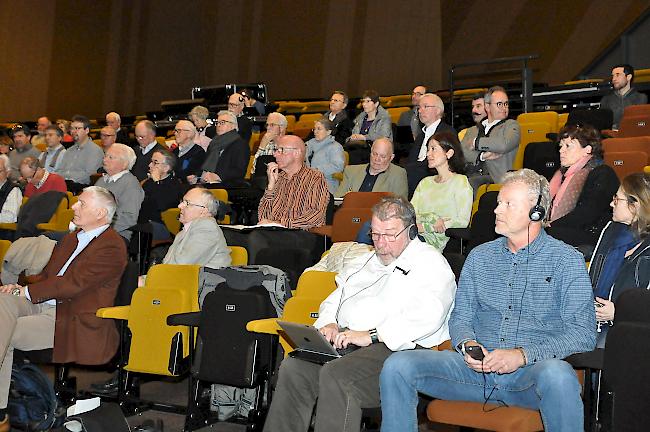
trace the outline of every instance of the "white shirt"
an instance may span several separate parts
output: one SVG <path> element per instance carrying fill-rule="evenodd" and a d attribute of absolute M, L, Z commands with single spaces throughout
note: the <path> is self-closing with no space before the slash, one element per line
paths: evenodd
<path fill-rule="evenodd" d="M 0 211 L 0 223 L 15 223 L 22 203 L 22 193 L 18 187 L 14 187 L 10 192 L 7 197 Z M 0 187 L 4 186 L 4 182 L 0 184 Z"/>
<path fill-rule="evenodd" d="M 418 161 L 423 161 L 426 159 L 427 151 L 427 144 L 429 139 L 435 132 L 437 128 L 441 121 L 441 119 L 437 119 L 435 122 L 428 126 L 425 126 L 421 129 L 424 133 L 424 137 L 418 156 Z"/>
<path fill-rule="evenodd" d="M 144 148 L 142 150 L 142 154 L 144 155 L 148 153 L 150 151 L 156 146 L 157 142 L 157 141 L 154 140 L 153 142 L 149 144 Z"/>
<path fill-rule="evenodd" d="M 123 170 L 111 176 L 107 174 L 104 174 L 107 183 L 114 182 L 118 181 L 120 178 L 128 172 L 130 172 L 127 170 Z"/>

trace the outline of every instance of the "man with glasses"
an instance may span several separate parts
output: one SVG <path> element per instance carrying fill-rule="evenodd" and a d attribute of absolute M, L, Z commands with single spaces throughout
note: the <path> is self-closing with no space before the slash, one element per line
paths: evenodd
<path fill-rule="evenodd" d="M 442 121 L 444 110 L 444 103 L 438 96 L 432 93 L 426 93 L 420 98 L 418 106 L 418 115 L 420 122 L 424 125 L 418 134 L 410 150 L 406 167 L 408 178 L 409 194 L 409 198 L 412 196 L 418 184 L 423 178 L 433 174 L 429 171 L 426 154 L 429 138 L 436 133 L 445 132 L 456 134 L 456 131 L 449 125 Z"/>
<path fill-rule="evenodd" d="M 348 104 L 349 99 L 345 92 L 336 89 L 333 93 L 330 99 L 329 110 L 324 115 L 333 123 L 334 127 L 332 134 L 337 142 L 344 144 L 349 136 L 351 135 L 354 124 L 348 116 L 346 109 Z"/>
<path fill-rule="evenodd" d="M 105 119 L 107 126 L 113 129 L 115 134 L 115 142 L 126 144 L 131 146 L 131 141 L 128 134 L 127 130 L 121 127 L 121 116 L 116 112 L 110 112 L 106 114 Z"/>
<path fill-rule="evenodd" d="M 268 156 L 261 159 L 264 164 L 274 160 L 273 155 L 275 147 L 275 141 L 286 134 L 286 130 L 288 123 L 286 118 L 283 114 L 276 112 L 272 112 L 267 117 L 265 134 L 261 138 L 259 146 L 255 154 L 251 174 L 265 175 L 266 171 L 265 166 L 261 169 L 257 170 L 258 161 L 261 156 Z"/>
<path fill-rule="evenodd" d="M 195 125 L 191 121 L 185 120 L 179 120 L 176 125 L 174 131 L 176 147 L 173 149 L 173 153 L 177 158 L 177 163 L 175 169 L 175 174 L 181 181 L 185 183 L 189 181 L 188 177 L 192 176 L 195 178 L 202 173 L 201 167 L 205 159 L 206 154 L 204 149 L 195 141 L 197 132 Z"/>
<path fill-rule="evenodd" d="M 80 192 L 86 186 L 90 184 L 90 176 L 96 173 L 101 166 L 104 155 L 102 149 L 91 140 L 89 136 L 90 130 L 90 121 L 86 116 L 75 115 L 72 119 L 70 129 L 75 144 L 68 148 L 62 158 L 61 166 L 55 172 L 65 178 L 68 186 L 68 190 L 74 193 Z"/>
<path fill-rule="evenodd" d="M 252 123 L 243 113 L 245 106 L 245 99 L 240 93 L 233 93 L 228 100 L 228 110 L 234 114 L 237 120 L 237 131 L 247 145 L 249 143 L 252 133 Z"/>
<path fill-rule="evenodd" d="M 34 147 L 38 147 L 40 145 L 44 145 L 45 143 L 44 136 L 45 130 L 48 126 L 52 125 L 52 123 L 47 116 L 43 116 L 38 118 L 36 124 L 38 134 L 32 136 L 31 142 Z"/>
<path fill-rule="evenodd" d="M 393 143 L 386 138 L 380 138 L 375 140 L 371 148 L 370 159 L 369 164 L 349 165 L 344 169 L 343 175 L 343 179 L 334 196 L 339 198 L 350 192 L 390 192 L 398 196 L 407 197 L 408 193 L 407 175 L 405 169 L 392 163 L 394 156 Z"/>
<path fill-rule="evenodd" d="M 113 128 L 109 126 L 104 126 L 100 131 L 100 138 L 101 146 L 104 152 L 105 153 L 116 141 L 116 132 Z"/>
<path fill-rule="evenodd" d="M 396 126 L 410 126 L 414 139 L 416 139 L 422 127 L 418 113 L 420 98 L 427 93 L 427 88 L 422 85 L 418 85 L 413 90 L 411 95 L 412 105 L 413 108 L 401 114 Z"/>
<path fill-rule="evenodd" d="M 441 343 L 449 338 L 447 321 L 452 308 L 456 289 L 454 275 L 443 256 L 436 249 L 417 239 L 415 211 L 410 203 L 403 197 L 387 197 L 373 207 L 371 236 L 376 250 L 359 257 L 345 266 L 336 278 L 338 288 L 324 300 L 319 309 L 318 319 L 313 325 L 337 348 L 358 348 L 323 365 L 291 357 L 285 358 L 279 370 L 278 381 L 264 429 L 265 432 L 282 431 L 306 432 L 310 425 L 313 409 L 316 403 L 315 431 L 360 431 L 362 409 L 380 406 L 379 376 L 383 363 L 394 351 L 411 350 L 417 347 L 430 348 Z"/>
<path fill-rule="evenodd" d="M 269 162 L 267 166 L 268 184 L 259 205 L 258 216 L 260 224 L 278 224 L 288 228 L 299 228 L 305 230 L 325 224 L 325 215 L 330 195 L 325 177 L 320 171 L 306 167 L 304 163 L 306 149 L 305 144 L 298 136 L 286 135 L 278 139 L 274 154 L 277 162 Z"/>
<path fill-rule="evenodd" d="M 493 86 L 486 92 L 484 100 L 487 117 L 479 124 L 468 129 L 461 143 L 465 158 L 470 164 L 470 169 L 467 175 L 475 192 L 481 184 L 490 183 L 500 183 L 507 171 L 511 170 L 518 149 L 520 136 L 520 127 L 516 120 L 508 119 L 509 111 L 509 105 L 508 96 L 503 87 Z"/>
<path fill-rule="evenodd" d="M 66 150 L 62 144 L 62 142 L 64 135 L 63 131 L 55 125 L 51 125 L 46 128 L 44 134 L 46 146 L 46 150 L 40 155 L 39 161 L 40 165 L 48 172 L 55 172 L 60 168 L 63 157 Z"/>
<path fill-rule="evenodd" d="M 148 177 L 147 176 L 152 155 L 155 150 L 166 149 L 156 141 L 156 126 L 151 120 L 142 120 L 135 125 L 135 137 L 139 147 L 136 150 L 137 159 L 131 170 L 131 171 L 140 182 Z"/>
<path fill-rule="evenodd" d="M 250 156 L 250 149 L 247 142 L 244 141 L 238 133 L 237 119 L 233 113 L 229 111 L 219 111 L 217 118 L 217 134 L 212 140 L 208 148 L 204 162 L 201 168 L 202 173 L 199 181 L 203 183 L 219 183 L 225 186 L 237 186 L 242 184 L 245 176 Z M 197 179 L 191 176 L 188 180 L 192 183 L 196 183 Z"/>
<path fill-rule="evenodd" d="M 17 181 L 20 175 L 19 170 L 20 165 L 23 159 L 30 156 L 39 158 L 41 152 L 31 145 L 31 132 L 29 127 L 24 124 L 15 124 L 10 130 L 10 135 L 14 143 L 14 149 L 10 151 L 8 155 L 11 164 L 6 168 L 11 168 L 10 177 L 11 181 Z"/>

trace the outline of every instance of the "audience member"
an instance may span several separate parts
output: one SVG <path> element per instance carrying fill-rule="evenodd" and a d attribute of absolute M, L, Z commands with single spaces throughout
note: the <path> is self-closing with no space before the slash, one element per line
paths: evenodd
<path fill-rule="evenodd" d="M 80 229 L 67 235 L 59 242 L 46 266 L 40 274 L 30 277 L 28 286 L 13 284 L 0 286 L 0 346 L 0 351 L 2 358 L 0 372 L 0 430 L 9 430 L 9 419 L 6 411 L 12 370 L 14 348 L 26 351 L 53 348 L 52 360 L 59 364 L 76 362 L 86 365 L 101 365 L 109 361 L 117 351 L 119 340 L 117 329 L 113 322 L 95 316 L 95 311 L 100 308 L 113 306 L 119 283 L 127 261 L 125 245 L 118 235 L 108 227 L 117 206 L 110 193 L 103 188 L 89 187 L 79 196 L 79 201 L 73 205 L 74 216 L 73 221 Z"/>
<path fill-rule="evenodd" d="M 149 167 L 149 177 L 142 184 L 142 189 L 144 192 L 144 198 L 141 205 L 138 220 L 139 224 L 151 223 L 152 228 L 153 240 L 167 240 L 172 237 L 162 221 L 161 212 L 171 208 L 175 207 L 180 200 L 183 193 L 181 184 L 174 174 L 174 169 L 176 162 L 175 156 L 167 150 L 160 149 L 154 150 Z"/>
<path fill-rule="evenodd" d="M 625 107 L 633 105 L 640 105 L 649 103 L 647 95 L 638 92 L 632 85 L 634 77 L 634 68 L 628 64 L 618 64 L 612 69 L 611 78 L 612 92 L 602 97 L 600 104 L 600 109 L 608 109 L 612 111 L 613 115 L 613 129 L 618 129 Z"/>
<path fill-rule="evenodd" d="M 346 110 L 349 100 L 347 94 L 344 92 L 339 90 L 335 90 L 330 99 L 329 110 L 323 115 L 328 118 L 328 120 L 332 122 L 334 127 L 332 134 L 337 142 L 341 144 L 345 143 L 347 139 L 352 133 L 353 123 L 350 119 Z"/>
<path fill-rule="evenodd" d="M 251 107 L 255 109 L 258 115 L 262 116 L 266 114 L 266 108 L 264 104 L 255 98 L 254 92 L 248 89 L 244 89 L 240 92 L 244 98 L 244 100 L 246 107 Z"/>
<path fill-rule="evenodd" d="M 182 182 L 187 183 L 189 176 L 200 176 L 201 172 L 201 167 L 205 159 L 206 154 L 204 148 L 195 143 L 195 138 L 198 132 L 195 126 L 191 121 L 185 120 L 178 121 L 174 130 L 176 146 L 173 151 L 174 154 L 177 158 L 176 168 L 175 169 L 176 175 Z"/>
<path fill-rule="evenodd" d="M 481 184 L 490 183 L 501 183 L 505 173 L 511 169 L 519 146 L 520 134 L 519 124 L 514 120 L 508 119 L 509 109 L 508 95 L 502 87 L 494 86 L 489 89 L 485 95 L 484 100 L 487 119 L 483 120 L 479 125 L 469 128 L 463 138 L 462 143 L 465 158 L 470 164 L 468 175 L 470 183 L 475 191 Z"/>
<path fill-rule="evenodd" d="M 62 142 L 64 135 L 63 131 L 56 126 L 51 125 L 46 128 L 44 133 L 46 148 L 44 152 L 40 154 L 39 163 L 47 172 L 56 172 L 61 166 L 66 149 L 62 144 Z"/>
<path fill-rule="evenodd" d="M 2 134 L 0 134 L 0 154 L 2 154 L 9 155 L 9 154 L 13 148 L 13 141 L 9 136 Z"/>
<path fill-rule="evenodd" d="M 260 156 L 272 156 L 274 153 L 276 145 L 276 140 L 285 135 L 288 123 L 286 118 L 283 114 L 276 112 L 272 112 L 267 116 L 266 125 L 266 132 L 262 137 L 258 148 L 255 154 L 251 173 L 255 175 L 256 171 L 259 174 L 265 172 L 265 169 L 261 169 L 257 170 L 257 163 Z M 265 159 L 264 163 L 268 163 Z M 270 158 L 262 158 L 266 159 Z"/>
<path fill-rule="evenodd" d="M 506 174 L 498 197 L 495 232 L 505 236 L 473 248 L 464 265 L 449 323 L 452 345 L 457 351 L 417 350 L 393 354 L 385 363 L 380 378 L 382 413 L 382 432 L 417 430 L 418 393 L 441 399 L 463 400 L 521 407 L 540 410 L 545 431 L 583 431 L 584 416 L 580 385 L 573 367 L 562 359 L 574 353 L 592 350 L 595 343 L 595 319 L 591 287 L 581 253 L 546 234 L 542 226 L 545 211 L 549 208 L 550 199 L 547 180 L 530 170 L 525 169 Z"/>
<path fill-rule="evenodd" d="M 206 183 L 220 183 L 226 186 L 237 186 L 243 183 L 250 157 L 250 149 L 247 142 L 242 139 L 237 130 L 237 119 L 231 111 L 220 111 L 217 116 L 217 134 L 212 140 L 206 153 L 205 159 L 201 167 L 202 173 L 199 181 Z M 191 175 L 188 180 L 193 184 L 197 179 Z"/>
<path fill-rule="evenodd" d="M 267 167 L 268 185 L 260 202 L 258 216 L 260 224 L 279 224 L 288 228 L 300 228 L 305 230 L 325 224 L 325 214 L 329 200 L 329 194 L 326 181 L 322 173 L 304 165 L 306 151 L 304 142 L 297 136 L 286 135 L 278 138 L 275 153 L 276 162 L 270 162 Z"/>
<path fill-rule="evenodd" d="M 71 122 L 67 120 L 63 119 L 57 119 L 56 125 L 64 134 L 62 142 L 66 148 L 74 143 L 74 140 L 70 133 L 71 132 L 70 125 L 71 127 Z"/>
<path fill-rule="evenodd" d="M 209 190 L 199 187 L 188 190 L 178 205 L 180 212 L 179 220 L 183 226 L 182 230 L 176 235 L 173 242 L 163 260 L 163 264 L 198 264 L 211 268 L 217 268 L 231 265 L 230 252 L 223 234 L 215 219 L 218 212 L 219 201 L 215 199 Z"/>
<path fill-rule="evenodd" d="M 430 174 L 427 159 L 427 144 L 430 137 L 435 133 L 446 132 L 456 134 L 456 131 L 449 125 L 441 120 L 444 114 L 444 103 L 438 96 L 432 93 L 427 93 L 422 96 L 419 101 L 418 112 L 420 122 L 424 125 L 410 150 L 406 166 L 407 176 L 408 174 L 409 196 L 412 196 L 415 189 L 421 180 Z"/>
<path fill-rule="evenodd" d="M 114 112 L 110 112 L 106 114 L 105 119 L 107 126 L 113 129 L 115 138 L 114 142 L 130 145 L 131 141 L 128 133 L 126 129 L 121 127 L 121 117 L 118 113 Z M 103 143 L 104 150 L 106 150 L 106 147 Z"/>
<path fill-rule="evenodd" d="M 57 174 L 50 172 L 39 166 L 39 162 L 37 158 L 33 157 L 27 157 L 21 162 L 20 169 L 21 176 L 26 182 L 24 192 L 24 196 L 29 198 L 36 195 L 50 191 L 67 192 L 67 187 L 64 179 Z"/>
<path fill-rule="evenodd" d="M 69 190 L 74 193 L 78 192 L 86 185 L 90 184 L 90 176 L 96 173 L 101 166 L 104 155 L 102 149 L 98 146 L 89 138 L 90 126 L 90 122 L 86 116 L 75 115 L 72 119 L 71 130 L 75 144 L 68 148 L 62 156 L 61 164 L 55 172 L 65 178 Z"/>
<path fill-rule="evenodd" d="M 252 122 L 242 113 L 245 106 L 244 97 L 238 93 L 233 93 L 228 100 L 228 111 L 232 112 L 237 117 L 237 130 L 244 142 L 248 145 L 252 134 Z"/>
<path fill-rule="evenodd" d="M 590 126 L 567 125 L 560 132 L 560 168 L 550 181 L 550 192 L 553 200 L 549 216 L 550 226 L 548 230 L 550 235 L 574 246 L 595 245 L 599 234 L 611 218 L 612 212 L 610 206 L 611 198 L 619 187 L 619 181 L 613 169 L 604 163 L 599 131 Z"/>
<path fill-rule="evenodd" d="M 149 120 L 142 120 L 135 125 L 135 137 L 138 144 L 136 151 L 137 158 L 135 163 L 131 169 L 132 174 L 140 181 L 141 181 L 147 178 L 148 170 L 152 155 L 155 150 L 165 149 L 165 148 L 156 141 L 156 127 L 154 123 Z"/>
<path fill-rule="evenodd" d="M 335 193 L 335 197 L 341 198 L 347 193 L 352 191 L 357 192 L 389 192 L 407 199 L 408 193 L 407 174 L 405 170 L 401 167 L 392 163 L 394 156 L 394 151 L 392 142 L 386 138 L 378 138 L 371 147 L 370 160 L 369 164 L 351 165 L 346 166 L 343 173 L 343 179 Z"/>
<path fill-rule="evenodd" d="M 193 139 L 195 143 L 199 145 L 204 151 L 206 151 L 210 142 L 216 135 L 216 129 L 214 125 L 210 125 L 207 121 L 209 114 L 208 108 L 198 105 L 191 109 L 188 115 L 189 120 L 195 125 L 196 133 Z"/>
<path fill-rule="evenodd" d="M 0 223 L 14 223 L 16 222 L 19 210 L 22 203 L 22 192 L 10 179 L 11 168 L 9 158 L 5 155 L 0 155 Z"/>
<path fill-rule="evenodd" d="M 438 175 L 426 177 L 420 181 L 411 200 L 416 212 L 418 231 L 427 243 L 442 251 L 449 240 L 445 233 L 447 228 L 464 228 L 468 226 L 471 215 L 473 200 L 473 191 L 464 173 L 464 160 L 460 143 L 456 135 L 448 132 L 439 132 L 429 138 L 428 145 L 427 159 L 429 168 L 436 169 Z"/>
<path fill-rule="evenodd" d="M 45 139 L 44 135 L 47 127 L 52 125 L 52 123 L 48 117 L 44 116 L 38 118 L 36 123 L 37 129 L 37 134 L 32 136 L 31 140 L 31 144 L 37 148 L 45 145 Z"/>
<path fill-rule="evenodd" d="M 136 161 L 136 155 L 132 148 L 124 144 L 116 143 L 111 146 L 103 158 L 103 167 L 106 173 L 103 177 L 97 180 L 96 185 L 104 188 L 112 193 L 117 204 L 116 216 L 112 223 L 112 227 L 127 241 L 131 238 L 133 232 L 128 229 L 136 225 L 144 195 L 144 193 L 137 178 L 130 171 Z"/>
<path fill-rule="evenodd" d="M 624 178 L 611 203 L 613 210 L 612 220 L 602 232 L 590 262 L 589 271 L 594 289 L 596 318 L 598 322 L 597 348 L 604 348 L 608 330 L 612 326 L 615 315 L 615 303 L 622 292 L 633 288 L 650 289 L 650 208 L 650 174 L 634 173 Z"/>
<path fill-rule="evenodd" d="M 486 112 L 484 97 L 485 99 L 485 93 L 481 91 L 472 97 L 472 108 L 471 113 L 474 124 L 478 127 L 487 117 L 487 110 Z"/>
<path fill-rule="evenodd" d="M 321 171 L 324 175 L 328 184 L 329 191 L 333 194 L 337 189 L 339 185 L 339 181 L 333 177 L 333 174 L 342 172 L 345 166 L 345 160 L 344 151 L 342 145 L 336 141 L 332 134 L 334 126 L 326 117 L 323 117 L 316 121 L 313 128 L 314 138 L 310 139 L 306 144 L 306 165 L 311 168 Z"/>
<path fill-rule="evenodd" d="M 29 157 L 27 156 L 39 157 L 41 153 L 38 149 L 34 148 L 31 143 L 31 132 L 29 126 L 22 124 L 17 124 L 12 127 L 10 131 L 14 144 L 14 149 L 8 154 L 10 165 L 5 166 L 7 169 L 11 168 L 10 177 L 13 182 L 17 181 L 20 175 L 19 170 L 20 164 L 24 158 Z"/>
<path fill-rule="evenodd" d="M 380 104 L 379 94 L 373 90 L 366 90 L 363 95 L 361 101 L 363 111 L 358 115 L 354 121 L 354 126 L 351 134 L 346 141 L 364 141 L 370 143 L 381 137 L 385 137 L 392 141 L 392 122 L 389 114 Z"/>
<path fill-rule="evenodd" d="M 402 113 L 398 119 L 397 126 L 410 126 L 414 139 L 416 139 L 422 128 L 422 124 L 420 121 L 418 111 L 420 98 L 427 93 L 427 87 L 418 84 L 413 90 L 411 94 L 412 108 L 409 110 Z"/>
<path fill-rule="evenodd" d="M 109 126 L 104 126 L 100 131 L 100 135 L 101 147 L 104 153 L 116 142 L 117 142 L 116 137 L 116 133 L 113 128 Z"/>
<path fill-rule="evenodd" d="M 372 234 L 375 244 L 375 251 L 366 253 L 346 266 L 336 278 L 338 287 L 320 306 L 317 320 L 313 325 L 337 348 L 358 348 L 323 365 L 288 356 L 281 364 L 275 393 L 264 428 L 266 432 L 279 431 L 297 431 L 306 432 L 309 427 L 316 402 L 315 431 L 360 431 L 362 409 L 380 406 L 379 376 L 384 361 L 395 351 L 413 350 L 417 347 L 430 348 L 441 343 L 449 338 L 448 319 L 456 289 L 454 276 L 446 261 L 439 252 L 416 238 L 414 208 L 402 197 L 383 198 L 373 209 Z"/>

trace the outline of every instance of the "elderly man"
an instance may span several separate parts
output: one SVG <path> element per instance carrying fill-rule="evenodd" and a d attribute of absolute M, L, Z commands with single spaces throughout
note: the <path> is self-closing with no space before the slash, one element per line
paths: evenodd
<path fill-rule="evenodd" d="M 346 109 L 349 101 L 347 94 L 344 92 L 339 90 L 335 90 L 330 98 L 329 111 L 324 114 L 334 125 L 334 129 L 332 135 L 338 143 L 344 144 L 349 136 L 351 135 L 354 124 L 348 116 Z"/>
<path fill-rule="evenodd" d="M 475 191 L 482 183 L 501 183 L 506 172 L 511 169 L 519 146 L 520 132 L 519 124 L 514 120 L 508 119 L 509 109 L 508 95 L 501 86 L 493 86 L 486 93 L 484 99 L 487 118 L 478 125 L 469 129 L 461 142 L 466 161 L 475 162 L 475 173 L 468 175 L 470 182 Z"/>
<path fill-rule="evenodd" d="M 220 183 L 226 186 L 234 186 L 241 185 L 244 179 L 250 156 L 250 149 L 248 145 L 240 136 L 237 131 L 237 119 L 233 113 L 229 111 L 219 111 L 217 121 L 217 135 L 212 140 L 209 146 L 203 163 L 201 169 L 202 173 L 199 181 L 205 183 Z M 192 183 L 198 179 L 191 177 L 188 180 Z"/>
<path fill-rule="evenodd" d="M 116 112 L 110 112 L 106 114 L 105 119 L 107 126 L 113 129 L 115 136 L 114 142 L 130 145 L 130 139 L 128 133 L 125 129 L 121 127 L 121 119 L 120 115 Z"/>
<path fill-rule="evenodd" d="M 38 118 L 36 123 L 37 129 L 38 134 L 32 136 L 31 140 L 31 144 L 35 147 L 39 145 L 45 145 L 45 139 L 44 134 L 47 127 L 52 125 L 52 123 L 48 117 L 44 116 Z"/>
<path fill-rule="evenodd" d="M 618 129 L 625 107 L 633 105 L 640 105 L 649 103 L 647 95 L 640 93 L 632 87 L 634 76 L 634 68 L 628 64 L 618 64 L 612 69 L 611 78 L 612 92 L 604 96 L 600 102 L 600 108 L 609 109 L 613 112 L 613 129 Z"/>
<path fill-rule="evenodd" d="M 219 203 L 208 189 L 201 188 L 193 188 L 187 192 L 178 206 L 180 210 L 179 220 L 184 227 L 175 237 L 173 242 L 163 260 L 163 264 L 199 264 L 211 268 L 217 268 L 230 265 L 231 261 L 230 252 L 223 234 L 215 219 L 218 211 Z"/>
<path fill-rule="evenodd" d="M 237 129 L 239 134 L 247 145 L 249 143 L 252 133 L 252 122 L 247 117 L 242 114 L 245 106 L 245 99 L 240 93 L 233 93 L 228 100 L 228 111 L 232 112 L 236 116 L 238 127 Z"/>
<path fill-rule="evenodd" d="M 398 196 L 407 197 L 408 193 L 407 173 L 405 169 L 397 165 L 391 163 L 394 158 L 394 152 L 392 142 L 386 138 L 378 138 L 372 145 L 369 164 L 355 165 L 349 165 L 344 169 L 343 180 L 335 194 L 335 197 L 342 197 L 347 193 L 352 191 L 359 192 L 390 192 Z"/>
<path fill-rule="evenodd" d="M 44 133 L 46 148 L 44 152 L 40 155 L 39 162 L 44 169 L 49 172 L 56 172 L 60 167 L 66 150 L 62 143 L 64 135 L 63 131 L 59 127 L 52 125 L 46 128 Z"/>
<path fill-rule="evenodd" d="M 201 167 L 205 159 L 206 154 L 204 149 L 194 141 L 198 132 L 195 126 L 191 121 L 185 120 L 181 120 L 177 122 L 174 130 L 176 146 L 173 151 L 174 154 L 177 158 L 177 163 L 175 169 L 176 176 L 183 182 L 188 182 L 188 177 L 193 176 L 199 176 L 202 172 Z"/>
<path fill-rule="evenodd" d="M 272 112 L 267 116 L 266 125 L 266 131 L 261 140 L 258 148 L 254 156 L 254 160 L 252 170 L 252 174 L 258 173 L 258 175 L 265 173 L 266 169 L 258 169 L 257 163 L 260 156 L 272 156 L 274 152 L 276 140 L 285 135 L 288 124 L 286 117 L 282 114 L 277 112 Z M 270 158 L 262 158 L 266 160 Z M 266 164 L 269 161 L 265 161 Z"/>
<path fill-rule="evenodd" d="M 442 121 L 444 110 L 444 103 L 438 96 L 432 93 L 426 93 L 420 98 L 418 106 L 418 113 L 419 119 L 424 125 L 417 137 L 409 153 L 406 168 L 408 177 L 409 197 L 411 197 L 421 179 L 427 176 L 431 175 L 428 166 L 426 154 L 427 154 L 427 144 L 430 137 L 436 133 L 443 132 L 449 132 L 456 135 L 456 131 L 449 125 Z"/>
<path fill-rule="evenodd" d="M 20 189 L 8 178 L 11 172 L 9 158 L 4 154 L 0 156 L 0 223 L 14 223 L 16 222 L 19 210 L 22 203 L 22 194 Z"/>
<path fill-rule="evenodd" d="M 64 179 L 56 173 L 51 173 L 40 167 L 38 159 L 33 157 L 27 157 L 21 162 L 20 169 L 21 176 L 26 182 L 24 192 L 24 196 L 29 198 L 36 195 L 50 191 L 67 192 L 67 187 Z"/>
<path fill-rule="evenodd" d="M 117 205 L 116 216 L 113 222 L 112 226 L 126 241 L 130 240 L 132 233 L 129 228 L 136 225 L 142 202 L 144 198 L 144 193 L 139 181 L 130 171 L 136 160 L 136 156 L 134 150 L 130 147 L 124 144 L 117 143 L 112 145 L 103 158 L 103 167 L 106 174 L 96 182 L 96 185 L 107 189 L 114 195 Z"/>
<path fill-rule="evenodd" d="M 84 186 L 90 184 L 90 176 L 96 173 L 98 169 L 102 164 L 104 154 L 101 148 L 94 143 L 89 137 L 90 127 L 90 122 L 86 116 L 75 115 L 72 119 L 71 126 L 71 131 L 75 144 L 66 150 L 60 166 L 56 171 L 58 174 L 65 178 L 68 185 L 68 190 L 76 193 L 81 190 Z"/>
<path fill-rule="evenodd" d="M 188 114 L 188 119 L 195 125 L 196 133 L 193 141 L 206 151 L 211 140 L 216 134 L 216 129 L 214 125 L 208 124 L 207 120 L 209 116 L 209 112 L 207 108 L 199 105 L 194 107 Z"/>
<path fill-rule="evenodd" d="M 313 324 L 336 348 L 359 347 L 353 351 L 322 366 L 295 358 L 286 358 L 280 367 L 278 383 L 265 425 L 264 431 L 308 431 L 314 405 L 317 401 L 315 431 L 360 431 L 361 408 L 378 407 L 380 402 L 379 376 L 383 363 L 394 351 L 411 350 L 417 347 L 432 348 L 449 338 L 448 320 L 453 304 L 456 287 L 454 276 L 447 262 L 436 249 L 417 239 L 415 212 L 411 204 L 402 197 L 383 198 L 373 209 L 371 233 L 376 249 L 356 259 L 340 271 L 336 278 L 338 288 L 321 304 L 317 321 Z"/>
<path fill-rule="evenodd" d="M 306 147 L 304 143 L 298 136 L 286 135 L 277 140 L 277 146 L 274 153 L 277 162 L 270 162 L 267 167 L 268 184 L 259 205 L 258 214 L 260 224 L 279 224 L 288 228 L 300 228 L 305 230 L 325 224 L 325 214 L 330 196 L 326 180 L 320 171 L 309 168 L 304 165 Z"/>
<path fill-rule="evenodd" d="M 39 157 L 41 153 L 38 149 L 34 148 L 31 143 L 31 132 L 28 126 L 23 124 L 16 124 L 9 130 L 14 143 L 14 148 L 9 154 L 10 164 L 4 168 L 11 169 L 10 178 L 13 181 L 17 181 L 19 177 L 19 167 L 22 160 L 28 156 Z"/>
<path fill-rule="evenodd" d="M 9 430 L 9 420 L 6 412 L 14 349 L 27 350 L 39 350 L 53 347 L 53 361 L 57 363 L 75 362 L 87 365 L 103 365 L 112 358 L 118 348 L 119 336 L 115 326 L 112 322 L 95 317 L 95 311 L 100 308 L 112 306 L 127 259 L 125 245 L 116 232 L 109 227 L 116 207 L 113 197 L 106 189 L 95 187 L 87 187 L 73 207 L 74 214 L 73 221 L 79 230 L 67 235 L 59 242 L 46 266 L 40 274 L 30 277 L 28 287 L 14 284 L 0 287 L 0 351 L 2 358 L 0 372 L 0 430 Z"/>
<path fill-rule="evenodd" d="M 413 108 L 401 114 L 397 124 L 399 126 L 410 126 L 414 139 L 416 139 L 418 134 L 419 134 L 422 126 L 418 115 L 419 103 L 422 96 L 427 93 L 427 88 L 422 85 L 418 85 L 413 90 L 411 94 L 411 99 Z"/>
<path fill-rule="evenodd" d="M 116 132 L 113 128 L 109 126 L 104 126 L 100 131 L 100 136 L 101 146 L 104 153 L 116 142 Z"/>
<path fill-rule="evenodd" d="M 573 353 L 592 350 L 595 345 L 595 318 L 592 289 L 582 255 L 570 246 L 547 235 L 542 226 L 550 204 L 548 181 L 531 170 L 506 173 L 498 198 L 495 231 L 503 237 L 477 247 L 471 252 L 464 265 L 449 326 L 452 342 L 457 351 L 437 351 L 423 350 L 406 353 L 398 353 L 387 360 L 381 374 L 382 432 L 413 431 L 417 429 L 417 413 L 418 391 L 436 398 L 505 404 L 540 410 L 545 431 L 584 431 L 580 384 L 572 367 L 562 359 Z"/>
<path fill-rule="evenodd" d="M 131 169 L 132 174 L 140 181 L 141 181 L 147 178 L 149 164 L 154 150 L 163 149 L 165 148 L 156 141 L 156 127 L 154 123 L 149 120 L 142 120 L 135 125 L 135 137 L 139 147 L 136 150 L 137 158 Z"/>

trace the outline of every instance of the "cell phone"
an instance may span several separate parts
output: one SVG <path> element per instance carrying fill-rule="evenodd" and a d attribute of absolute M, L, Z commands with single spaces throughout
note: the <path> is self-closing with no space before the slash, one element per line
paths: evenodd
<path fill-rule="evenodd" d="M 466 346 L 465 348 L 465 352 L 471 357 L 476 360 L 480 361 L 484 359 L 484 354 L 480 346 L 476 345 L 471 345 L 473 346 Z"/>
<path fill-rule="evenodd" d="M 601 303 L 595 300 L 594 299 L 594 303 L 595 307 L 601 308 L 599 307 L 604 307 L 604 304 Z"/>

